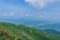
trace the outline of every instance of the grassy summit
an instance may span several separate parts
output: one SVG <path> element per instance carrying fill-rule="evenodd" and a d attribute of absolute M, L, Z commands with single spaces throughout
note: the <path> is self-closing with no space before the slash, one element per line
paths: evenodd
<path fill-rule="evenodd" d="M 39 30 L 38 30 L 34 28 L 29 27 L 29 26 L 24 25 L 20 24 L 22 25 L 11 24 L 11 23 L 0 22 L 0 40 L 60 40 L 60 36 L 56 37 L 55 35 L 47 34 L 46 32 Z"/>

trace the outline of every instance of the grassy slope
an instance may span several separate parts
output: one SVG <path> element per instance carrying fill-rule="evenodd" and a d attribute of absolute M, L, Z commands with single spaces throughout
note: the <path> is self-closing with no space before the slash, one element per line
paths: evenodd
<path fill-rule="evenodd" d="M 48 34 L 43 31 L 38 30 L 24 25 L 19 25 L 8 23 L 0 22 L 0 31 L 1 37 L 0 35 L 0 40 L 6 39 L 7 40 L 55 40 L 54 35 L 53 37 L 49 35 L 46 35 Z M 1 30 L 3 33 L 7 33 L 9 35 L 4 34 L 6 35 L 1 34 Z M 60 40 L 60 39 L 56 39 L 56 40 Z"/>

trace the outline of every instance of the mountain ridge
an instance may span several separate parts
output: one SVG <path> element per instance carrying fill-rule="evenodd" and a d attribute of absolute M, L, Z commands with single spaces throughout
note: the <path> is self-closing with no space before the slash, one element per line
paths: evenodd
<path fill-rule="evenodd" d="M 0 33 L 4 33 L 0 36 L 0 40 L 60 40 L 59 36 L 60 38 L 60 36 L 49 35 L 44 31 L 36 29 L 32 27 L 27 26 L 22 24 L 17 24 L 19 25 L 10 23 L 4 22 L 0 22 Z M 8 34 L 8 35 L 7 36 L 7 34 Z M 58 38 L 55 38 L 56 37 Z"/>

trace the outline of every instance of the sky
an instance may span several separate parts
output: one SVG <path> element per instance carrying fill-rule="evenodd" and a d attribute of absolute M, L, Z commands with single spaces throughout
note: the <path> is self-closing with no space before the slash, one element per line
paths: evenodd
<path fill-rule="evenodd" d="M 0 0 L 0 20 L 3 19 L 12 19 L 10 20 L 16 19 L 14 20 L 18 19 L 19 21 L 19 19 L 32 20 L 40 20 L 47 21 L 56 22 L 60 22 L 60 0 Z"/>

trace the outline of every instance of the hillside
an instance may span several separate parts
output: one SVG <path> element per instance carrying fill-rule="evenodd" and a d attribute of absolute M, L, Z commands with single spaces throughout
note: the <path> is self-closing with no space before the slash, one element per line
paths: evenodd
<path fill-rule="evenodd" d="M 56 36 L 54 35 L 48 34 L 44 31 L 35 29 L 36 28 L 32 28 L 28 26 L 20 24 L 20 25 L 8 23 L 2 22 L 0 22 L 0 40 L 60 40 L 60 36 Z"/>

